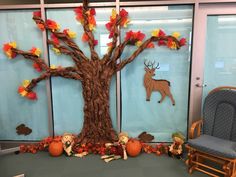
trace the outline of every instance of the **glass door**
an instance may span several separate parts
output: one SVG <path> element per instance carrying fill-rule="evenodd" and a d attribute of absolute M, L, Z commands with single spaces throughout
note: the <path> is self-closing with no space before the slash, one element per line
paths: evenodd
<path fill-rule="evenodd" d="M 203 101 L 209 92 L 213 89 L 217 87 L 224 86 L 236 86 L 236 81 L 235 77 L 236 71 L 236 49 L 235 45 L 236 37 L 236 10 L 235 5 L 228 5 L 223 6 L 211 5 L 200 5 L 197 15 L 196 23 L 194 29 L 196 32 L 194 36 L 193 51 L 192 76 L 191 91 L 190 114 L 190 119 L 189 124 L 190 124 L 201 117 L 201 108 Z"/>
<path fill-rule="evenodd" d="M 204 83 L 202 100 L 206 97 L 210 90 L 220 86 L 236 86 L 236 81 L 235 77 L 236 73 L 236 52 L 235 48 L 236 34 L 236 15 L 208 15 L 207 18 L 206 41 L 205 51 L 204 66 Z"/>

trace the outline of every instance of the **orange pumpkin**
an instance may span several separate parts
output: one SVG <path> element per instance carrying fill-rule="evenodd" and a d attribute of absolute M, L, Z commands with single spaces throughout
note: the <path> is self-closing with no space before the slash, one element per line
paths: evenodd
<path fill-rule="evenodd" d="M 140 154 L 141 150 L 142 150 L 142 146 L 139 140 L 134 139 L 130 139 L 127 143 L 126 146 L 126 150 L 128 155 L 134 157 Z"/>
<path fill-rule="evenodd" d="M 55 157 L 60 156 L 63 152 L 63 145 L 61 141 L 52 141 L 49 146 L 49 150 L 48 148 L 50 155 Z"/>

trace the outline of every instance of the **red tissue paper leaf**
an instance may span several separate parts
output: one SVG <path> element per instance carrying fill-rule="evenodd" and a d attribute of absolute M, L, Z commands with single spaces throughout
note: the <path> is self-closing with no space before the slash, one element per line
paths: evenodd
<path fill-rule="evenodd" d="M 46 24 L 50 30 L 51 29 L 53 32 L 59 30 L 60 27 L 59 26 L 55 21 L 48 19 L 47 21 L 46 19 Z"/>
<path fill-rule="evenodd" d="M 182 46 L 186 45 L 186 39 L 185 38 L 181 38 L 179 42 L 180 44 L 180 46 Z"/>
<path fill-rule="evenodd" d="M 114 36 L 114 32 L 110 32 L 109 37 L 109 39 L 113 37 Z"/>
<path fill-rule="evenodd" d="M 118 14 L 122 17 L 127 17 L 128 16 L 128 12 L 124 9 L 121 9 L 120 13 Z"/>
<path fill-rule="evenodd" d="M 94 8 L 93 8 L 91 9 L 90 10 L 90 14 L 92 15 L 96 15 L 96 12 Z"/>
<path fill-rule="evenodd" d="M 33 16 L 36 17 L 40 17 L 41 19 L 41 11 L 35 11 L 34 13 L 33 11 Z"/>
<path fill-rule="evenodd" d="M 141 31 L 135 32 L 134 33 L 131 29 L 131 31 L 128 31 L 126 34 L 125 40 L 129 40 L 135 42 L 133 41 L 137 42 L 135 41 L 141 41 L 145 38 L 145 34 L 140 32 Z"/>
<path fill-rule="evenodd" d="M 111 31 L 112 25 L 114 25 L 110 22 L 109 22 L 105 24 L 107 30 L 110 31 Z"/>
<path fill-rule="evenodd" d="M 98 40 L 94 40 L 93 42 L 95 47 L 98 43 Z"/>
<path fill-rule="evenodd" d="M 166 44 L 167 43 L 163 40 L 159 40 L 158 42 L 158 46 L 165 46 Z"/>
<path fill-rule="evenodd" d="M 61 44 L 60 43 L 59 39 L 52 33 L 51 36 L 51 40 L 57 45 Z"/>
<path fill-rule="evenodd" d="M 26 97 L 31 100 L 36 100 L 37 98 L 37 94 L 36 93 L 32 91 L 33 92 L 29 92 Z"/>
<path fill-rule="evenodd" d="M 41 69 L 40 65 L 35 62 L 33 63 L 33 67 L 36 71 L 41 72 L 42 72 L 42 67 Z"/>
<path fill-rule="evenodd" d="M 75 7 L 74 12 L 77 14 L 75 15 L 82 14 L 83 10 L 83 8 L 84 7 L 80 6 L 76 8 Z"/>
<path fill-rule="evenodd" d="M 158 37 L 164 37 L 166 35 L 164 31 L 160 29 Z"/>

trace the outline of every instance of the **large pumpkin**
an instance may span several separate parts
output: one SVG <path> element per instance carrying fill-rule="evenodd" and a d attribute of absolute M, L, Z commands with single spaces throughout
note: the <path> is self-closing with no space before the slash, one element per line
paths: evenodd
<path fill-rule="evenodd" d="M 130 139 L 127 143 L 126 146 L 126 150 L 128 155 L 134 157 L 140 154 L 141 150 L 142 150 L 142 146 L 139 140 L 134 139 Z"/>
<path fill-rule="evenodd" d="M 63 145 L 61 141 L 52 141 L 49 146 L 49 150 L 48 148 L 50 155 L 55 157 L 60 156 L 63 152 Z"/>

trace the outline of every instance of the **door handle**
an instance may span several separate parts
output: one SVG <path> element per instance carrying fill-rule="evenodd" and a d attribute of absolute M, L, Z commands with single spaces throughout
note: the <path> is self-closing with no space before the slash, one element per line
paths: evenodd
<path fill-rule="evenodd" d="M 199 87 L 201 87 L 202 88 L 207 86 L 207 84 L 200 84 L 198 83 L 194 86 Z"/>

